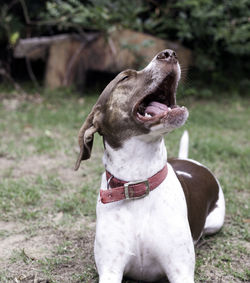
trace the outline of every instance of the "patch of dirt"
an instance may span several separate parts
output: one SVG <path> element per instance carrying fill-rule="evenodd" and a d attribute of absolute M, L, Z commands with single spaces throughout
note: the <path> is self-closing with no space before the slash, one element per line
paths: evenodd
<path fill-rule="evenodd" d="M 5 262 L 12 256 L 14 251 L 19 251 L 24 250 L 26 254 L 29 254 L 31 258 L 40 259 L 46 256 L 50 256 L 52 252 L 54 246 L 58 241 L 54 234 L 47 233 L 47 231 L 40 231 L 40 234 L 37 236 L 31 237 L 24 233 L 14 233 L 16 227 L 12 227 L 13 222 L 9 224 L 6 221 L 6 227 L 11 234 L 1 238 L 0 245 L 0 261 Z M 3 222 L 0 223 L 3 224 Z"/>
<path fill-rule="evenodd" d="M 74 185 L 78 185 L 82 183 L 82 176 L 80 173 L 76 173 L 73 169 L 74 161 L 69 158 L 68 156 L 64 155 L 59 155 L 55 158 L 50 157 L 45 155 L 34 155 L 21 160 L 9 159 L 5 157 L 0 157 L 0 177 L 5 177 L 5 176 L 9 170 L 12 171 L 11 176 L 13 178 L 21 178 L 27 176 L 37 176 L 43 174 L 47 175 L 51 175 L 55 174 L 64 182 L 69 183 Z M 68 165 L 72 163 L 72 166 Z"/>
<path fill-rule="evenodd" d="M 4 108 L 9 111 L 11 111 L 15 110 L 19 107 L 20 103 L 21 102 L 17 99 L 3 99 L 2 103 L 3 103 Z"/>
<path fill-rule="evenodd" d="M 14 168 L 15 162 L 13 159 L 9 159 L 3 156 L 1 156 L 0 159 L 0 177 L 4 177 L 4 176 L 8 170 L 12 170 L 13 166 Z"/>
<path fill-rule="evenodd" d="M 21 243 L 25 241 L 25 235 L 23 234 L 14 234 L 16 235 L 11 235 L 6 238 L 1 240 L 0 245 L 0 261 L 1 261 L 5 262 L 10 256 L 14 250 L 20 247 Z"/>
<path fill-rule="evenodd" d="M 32 95 L 28 94 L 12 93 L 11 95 L 9 94 L 0 93 L 0 103 L 1 101 L 5 109 L 10 111 L 14 111 L 24 102 L 30 102 L 35 104 L 39 104 L 43 102 L 43 97 L 39 94 L 37 93 Z"/>
<path fill-rule="evenodd" d="M 0 221 L 0 236 L 1 234 L 0 238 L 0 262 L 4 262 L 9 258 L 13 251 L 14 250 L 18 248 L 20 243 L 24 241 L 25 241 L 25 234 L 22 233 L 23 228 L 21 224 L 16 222 L 11 222 Z"/>
<path fill-rule="evenodd" d="M 15 246 L 22 255 L 22 259 L 9 261 L 9 258 L 5 258 L 5 260 L 0 262 L 0 273 L 5 272 L 8 276 L 10 282 L 30 283 L 39 282 L 87 282 L 91 283 L 98 282 L 93 278 L 96 278 L 96 274 L 94 266 L 93 251 L 93 246 L 94 232 L 92 229 L 82 230 L 81 231 L 77 230 L 65 231 L 48 229 L 50 230 L 45 230 L 40 235 L 26 239 L 23 237 L 16 241 L 14 246 L 12 249 L 12 257 Z M 84 273 L 91 281 L 83 281 L 80 279 Z M 57 248 L 65 242 L 69 243 L 60 249 Z M 10 246 L 6 246 L 7 250 Z"/>
<path fill-rule="evenodd" d="M 0 232 L 6 231 L 9 232 L 13 232 L 13 231 L 17 232 L 22 230 L 23 229 L 23 225 L 21 223 L 9 221 L 8 222 L 4 221 L 0 221 Z"/>

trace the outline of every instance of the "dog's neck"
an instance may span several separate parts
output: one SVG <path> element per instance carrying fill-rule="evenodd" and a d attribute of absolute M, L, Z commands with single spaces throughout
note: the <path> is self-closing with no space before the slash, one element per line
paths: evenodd
<path fill-rule="evenodd" d="M 103 160 L 106 170 L 110 172 L 115 177 L 125 181 L 132 181 L 143 180 L 150 177 L 159 171 L 163 168 L 167 161 L 167 153 L 163 138 L 157 138 L 153 140 L 148 141 L 141 137 L 134 137 L 124 142 L 122 147 L 118 149 L 114 149 L 105 141 L 105 150 Z"/>

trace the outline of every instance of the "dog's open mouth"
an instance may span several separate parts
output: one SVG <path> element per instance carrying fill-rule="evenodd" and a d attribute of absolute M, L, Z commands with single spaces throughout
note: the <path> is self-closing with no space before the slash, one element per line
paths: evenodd
<path fill-rule="evenodd" d="M 173 74 L 169 74 L 157 88 L 157 89 L 148 95 L 147 95 L 141 100 L 137 103 L 134 109 L 135 114 L 137 119 L 142 122 L 148 122 L 154 124 L 161 122 L 165 122 L 170 116 L 172 121 L 175 115 L 176 116 L 182 112 L 185 108 L 186 107 L 179 107 L 176 103 L 176 86 L 177 88 L 176 76 Z"/>

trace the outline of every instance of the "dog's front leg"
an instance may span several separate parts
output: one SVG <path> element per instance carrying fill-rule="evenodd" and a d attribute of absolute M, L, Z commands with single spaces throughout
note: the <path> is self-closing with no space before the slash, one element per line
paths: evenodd
<path fill-rule="evenodd" d="M 134 241 L 132 237 L 133 234 L 131 232 L 128 225 L 126 225 L 129 218 L 125 213 L 119 213 L 118 208 L 113 211 L 111 208 L 113 206 L 98 204 L 97 207 L 97 219 L 96 232 L 94 252 L 96 265 L 99 276 L 99 283 L 118 283 L 122 282 L 123 274 L 126 266 L 130 258 L 133 254 L 131 245 Z"/>
<path fill-rule="evenodd" d="M 170 283 L 194 283 L 194 278 L 193 274 L 192 274 L 189 272 L 186 273 L 188 274 L 185 274 L 186 272 L 181 271 L 179 274 L 173 274 L 168 276 L 169 280 Z"/>
<path fill-rule="evenodd" d="M 186 246 L 180 244 L 178 248 L 178 245 L 174 251 L 172 251 L 172 255 L 165 263 L 164 269 L 170 283 L 194 283 L 195 256 L 192 242 L 190 245 Z M 182 251 L 181 253 L 180 255 L 180 251 Z"/>
<path fill-rule="evenodd" d="M 101 236 L 97 233 L 95 241 L 95 260 L 97 269 L 99 276 L 99 283 L 121 283 L 122 281 L 124 270 L 127 260 L 124 253 L 123 248 L 121 244 L 122 242 L 111 234 L 106 236 Z M 99 227 L 97 227 L 97 231 L 99 231 Z"/>
<path fill-rule="evenodd" d="M 174 215 L 171 215 L 171 211 L 168 211 L 168 215 L 172 217 L 169 219 L 174 219 L 174 223 L 171 225 L 170 221 L 165 227 L 168 227 L 168 233 L 162 233 L 167 236 L 165 242 L 159 238 L 157 242 L 161 242 L 161 246 L 157 246 L 155 247 L 157 254 L 161 255 L 160 260 L 160 264 L 163 268 L 168 279 L 170 283 L 194 283 L 195 257 L 195 252 L 192 238 L 191 233 L 189 227 L 188 220 L 184 221 L 181 216 L 178 216 L 178 212 L 180 209 L 177 210 Z M 161 250 L 163 251 L 161 254 Z"/>
<path fill-rule="evenodd" d="M 100 274 L 99 275 L 99 283 L 121 283 L 123 276 L 123 274 L 121 273 L 114 273 L 110 271 L 104 271 Z"/>

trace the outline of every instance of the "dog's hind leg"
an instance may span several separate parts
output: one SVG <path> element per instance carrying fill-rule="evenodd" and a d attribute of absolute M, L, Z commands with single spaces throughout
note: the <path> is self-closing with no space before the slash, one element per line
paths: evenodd
<path fill-rule="evenodd" d="M 220 230 L 224 222 L 225 212 L 225 202 L 223 192 L 220 185 L 219 186 L 219 197 L 216 203 L 214 210 L 212 210 L 208 216 L 207 216 L 204 229 L 203 231 L 203 235 L 208 235 L 213 234 Z"/>

